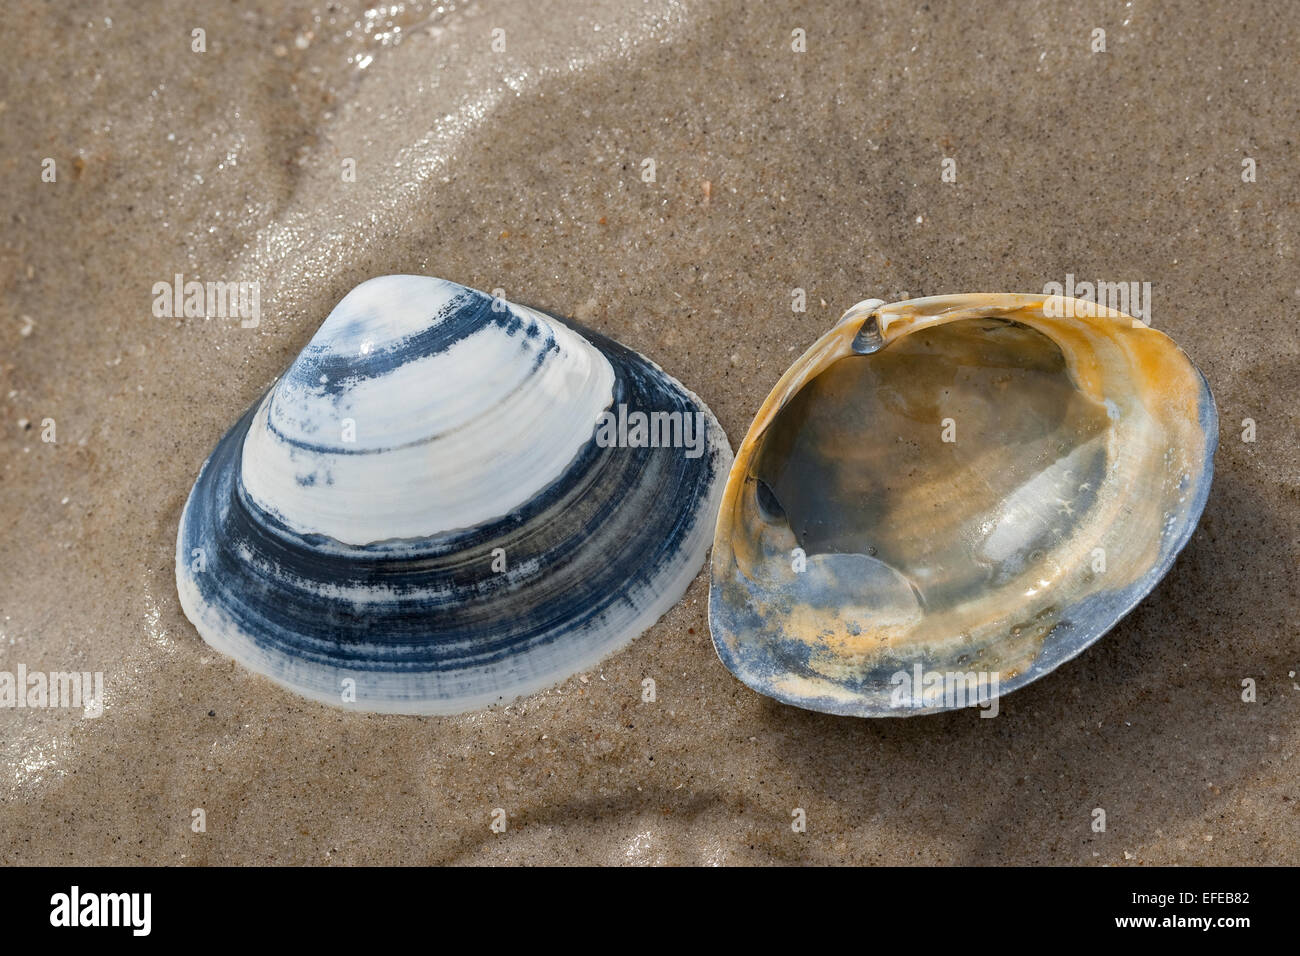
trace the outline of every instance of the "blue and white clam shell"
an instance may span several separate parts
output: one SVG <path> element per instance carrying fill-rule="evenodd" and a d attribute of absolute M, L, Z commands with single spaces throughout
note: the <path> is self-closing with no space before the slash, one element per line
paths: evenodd
<path fill-rule="evenodd" d="M 703 563 L 732 455 L 721 427 L 702 401 L 644 357 L 600 335 L 453 283 L 424 276 L 386 276 L 365 282 L 343 298 L 288 370 L 221 440 L 199 475 L 179 522 L 176 583 L 184 611 L 208 644 L 299 694 L 330 704 L 368 711 L 431 714 L 461 713 L 540 691 L 594 664 L 633 640 L 679 600 Z"/>

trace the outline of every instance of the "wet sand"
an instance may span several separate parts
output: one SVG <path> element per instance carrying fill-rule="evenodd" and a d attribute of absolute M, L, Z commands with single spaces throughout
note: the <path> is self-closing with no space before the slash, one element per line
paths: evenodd
<path fill-rule="evenodd" d="M 105 713 L 0 708 L 0 863 L 910 863 L 1245 864 L 1296 862 L 1300 841 L 1297 510 L 1300 506 L 1300 356 L 1298 10 L 1286 4 L 978 3 L 511 2 L 365 7 L 241 2 L 213 4 L 15 3 L 0 38 L 0 670 L 104 672 Z M 872 722 L 796 711 L 750 692 L 717 662 L 706 628 L 707 573 L 656 627 L 600 667 L 510 707 L 449 719 L 349 714 L 298 699 L 209 650 L 179 610 L 172 569 L 177 517 L 199 467 L 220 436 L 288 363 L 347 289 L 373 275 L 404 272 L 442 276 L 577 319 L 649 355 L 705 399 L 737 445 L 763 398 L 790 362 L 856 300 L 971 291 L 1040 292 L 1052 280 L 1151 281 L 1151 324 L 1174 337 L 1212 382 L 1223 425 L 1214 487 L 1200 528 L 1162 585 L 1096 646 L 1048 677 L 1004 699 L 996 720 L 970 712 Z M 154 318 L 152 287 L 180 273 L 187 279 L 260 282 L 261 321 Z M 656 679 L 657 702 L 641 703 L 642 678 Z M 807 290 L 807 312 L 791 312 L 792 289 Z M 807 832 L 791 832 L 792 809 L 806 810 Z M 1106 30 L 1106 52 L 1090 52 L 1094 28 Z M 793 29 L 806 30 L 807 52 L 791 51 Z M 193 28 L 205 29 L 206 53 L 191 51 Z M 956 159 L 956 182 L 941 180 L 943 158 Z M 506 832 L 490 830 L 494 808 L 506 810 Z"/>

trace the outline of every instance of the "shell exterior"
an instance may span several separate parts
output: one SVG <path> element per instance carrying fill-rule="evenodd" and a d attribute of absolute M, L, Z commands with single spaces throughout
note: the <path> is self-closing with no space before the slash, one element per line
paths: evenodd
<path fill-rule="evenodd" d="M 1054 296 L 977 294 L 922 298 L 888 305 L 874 299 L 855 307 L 788 370 L 765 401 L 735 458 L 718 518 L 711 568 L 710 627 L 720 660 L 747 685 L 778 700 L 812 710 L 859 716 L 907 716 L 988 702 L 1045 674 L 1095 642 L 1156 585 L 1194 529 L 1208 497 L 1219 426 L 1206 379 L 1168 337 L 1131 317 L 1087 302 Z"/>
<path fill-rule="evenodd" d="M 459 714 L 540 690 L 594 664 L 644 631 L 679 599 L 703 563 L 731 454 L 721 427 L 699 399 L 645 358 L 593 332 L 441 279 L 390 275 L 363 283 L 341 301 L 289 369 L 222 439 L 200 473 L 182 514 L 177 545 L 177 587 L 185 612 L 208 644 L 298 693 L 334 705 L 379 712 Z M 618 410 L 664 413 L 682 447 L 652 446 L 644 434 L 609 442 L 608 422 Z"/>

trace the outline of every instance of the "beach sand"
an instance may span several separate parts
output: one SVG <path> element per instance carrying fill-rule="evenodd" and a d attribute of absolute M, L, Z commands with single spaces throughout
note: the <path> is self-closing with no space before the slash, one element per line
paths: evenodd
<path fill-rule="evenodd" d="M 0 670 L 104 672 L 105 711 L 0 709 L 0 864 L 574 863 L 1245 864 L 1296 862 L 1300 843 L 1297 511 L 1300 507 L 1299 9 L 1279 3 L 806 3 L 681 0 L 360 5 L 239 3 L 11 3 L 0 41 Z M 737 446 L 765 395 L 791 361 L 856 300 L 973 291 L 1037 292 L 1068 277 L 1152 283 L 1150 322 L 1185 348 L 1211 381 L 1223 424 L 1214 486 L 1201 526 L 1164 582 L 1099 644 L 1046 678 L 1002 700 L 996 720 L 967 711 L 897 721 L 838 718 L 792 709 L 748 691 L 716 659 L 706 626 L 707 571 L 656 626 L 601 666 L 512 706 L 449 719 L 349 714 L 299 699 L 209 650 L 180 611 L 172 573 L 178 514 L 202 463 L 220 436 L 287 365 L 349 288 L 375 274 L 439 275 L 580 320 L 647 354 L 707 401 Z M 260 282 L 260 321 L 154 317 L 152 286 L 188 279 Z M 657 701 L 641 702 L 643 678 L 656 680 Z M 807 312 L 792 312 L 793 289 L 806 290 Z"/>

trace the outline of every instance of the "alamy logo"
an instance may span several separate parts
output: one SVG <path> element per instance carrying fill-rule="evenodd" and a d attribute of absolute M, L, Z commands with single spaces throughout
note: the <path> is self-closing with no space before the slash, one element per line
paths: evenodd
<path fill-rule="evenodd" d="M 183 274 L 176 274 L 173 282 L 161 281 L 153 284 L 151 292 L 153 296 L 152 313 L 156 318 L 239 318 L 243 328 L 256 328 L 260 323 L 260 282 L 184 281 Z"/>
<path fill-rule="evenodd" d="M 1076 282 L 1074 274 L 1067 274 L 1065 283 L 1047 282 L 1043 288 L 1043 295 L 1054 296 L 1044 303 L 1044 312 L 1050 317 L 1090 317 L 1096 314 L 1096 309 L 1088 305 L 1099 306 L 1137 318 L 1149 325 L 1151 320 L 1151 283 L 1135 281 L 1108 282 L 1101 280 Z"/>
<path fill-rule="evenodd" d="M 617 413 L 612 410 L 602 412 L 596 425 L 596 442 L 599 447 L 652 448 L 666 447 L 685 448 L 687 458 L 695 459 L 703 455 L 706 425 L 703 412 L 685 413 L 680 411 L 668 412 L 656 412 L 628 411 L 626 404 L 618 404 Z"/>
<path fill-rule="evenodd" d="M 134 936 L 148 936 L 151 931 L 151 893 L 81 893 L 78 886 L 73 885 L 69 893 L 54 894 L 51 898 L 50 924 L 55 927 L 131 927 Z"/>
<path fill-rule="evenodd" d="M 998 715 L 999 672 L 952 672 L 924 671 L 920 663 L 916 663 L 911 673 L 902 669 L 891 676 L 891 706 L 895 708 L 957 708 L 979 706 L 982 710 L 981 717 L 994 717 Z"/>
<path fill-rule="evenodd" d="M 89 718 L 97 718 L 103 715 L 104 693 L 103 672 L 28 672 L 25 664 L 19 663 L 16 672 L 0 671 L 0 708 L 78 708 Z"/>

